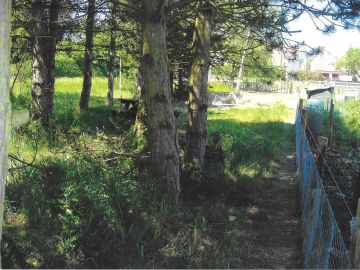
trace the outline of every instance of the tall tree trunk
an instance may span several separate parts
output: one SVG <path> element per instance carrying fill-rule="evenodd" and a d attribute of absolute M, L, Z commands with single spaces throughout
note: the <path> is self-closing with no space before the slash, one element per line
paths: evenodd
<path fill-rule="evenodd" d="M 1 238 L 4 206 L 5 186 L 7 171 L 8 147 L 10 136 L 10 130 L 11 108 L 9 97 L 10 81 L 10 10 L 11 0 L 2 0 L 0 3 L 0 64 L 1 67 L 0 72 L 0 244 L 1 242 Z M 0 269 L 1 267 L 1 253 L 0 255 Z"/>
<path fill-rule="evenodd" d="M 194 38 L 193 43 L 193 58 L 191 67 L 188 118 L 187 144 L 186 149 L 186 160 L 189 162 L 196 159 L 203 163 L 205 155 L 205 148 L 207 132 L 207 119 L 208 97 L 207 93 L 208 89 L 208 74 L 210 59 L 210 41 L 212 29 L 213 17 L 213 10 L 209 7 L 204 6 L 198 13 L 195 24 Z"/>
<path fill-rule="evenodd" d="M 32 4 L 33 27 L 33 62 L 32 85 L 33 112 L 35 117 L 40 118 L 45 127 L 49 127 L 53 106 L 54 87 L 55 79 L 55 65 L 56 43 L 56 22 L 58 15 L 58 5 L 56 0 L 49 1 L 43 0 L 37 0 Z"/>
<path fill-rule="evenodd" d="M 232 68 L 230 78 L 230 83 L 232 89 L 234 87 L 235 73 L 235 63 L 236 62 L 232 61 Z"/>
<path fill-rule="evenodd" d="M 95 0 L 89 0 L 88 5 L 86 25 L 86 30 L 85 53 L 85 64 L 84 69 L 83 86 L 80 101 L 80 109 L 84 110 L 88 109 L 89 105 L 90 95 L 92 83 L 92 78 L 93 44 L 94 29 L 95 11 Z"/>
<path fill-rule="evenodd" d="M 246 50 L 243 50 L 243 52 L 239 67 L 239 70 L 237 80 L 236 90 L 237 92 L 240 91 L 241 82 L 243 70 L 243 67 L 245 59 L 246 54 Z"/>
<path fill-rule="evenodd" d="M 112 2 L 111 19 L 110 42 L 109 55 L 109 67 L 108 88 L 108 92 L 107 97 L 109 106 L 113 106 L 114 88 L 114 77 L 115 59 L 116 51 L 115 53 L 116 47 L 116 5 Z"/>
<path fill-rule="evenodd" d="M 179 152 L 176 131 L 175 119 L 173 107 L 171 102 L 169 72 L 169 62 L 167 54 L 166 37 L 165 6 L 165 1 L 161 0 L 142 0 L 143 14 L 143 35 L 142 72 L 144 83 L 144 95 L 148 132 L 148 137 L 152 167 L 154 173 L 160 182 L 161 186 L 170 193 L 175 204 L 178 202 L 180 190 L 179 177 Z"/>
<path fill-rule="evenodd" d="M 50 32 L 52 36 L 51 43 L 51 47 L 49 52 L 50 58 L 49 62 L 50 70 L 50 77 L 51 85 L 54 93 L 55 86 L 56 72 L 55 73 L 56 63 L 56 48 L 57 42 L 58 22 L 57 24 L 58 19 L 60 6 L 59 5 L 59 1 L 57 0 L 51 0 L 50 7 L 50 15 L 49 26 Z M 52 99 L 52 106 L 53 104 L 53 97 Z"/>
<path fill-rule="evenodd" d="M 241 60 L 240 62 L 238 75 L 237 80 L 236 90 L 237 92 L 240 91 L 241 81 L 242 77 L 243 69 L 244 64 L 246 55 L 246 51 L 249 40 L 250 34 L 250 30 L 248 30 L 246 34 L 245 44 L 244 45 Z"/>

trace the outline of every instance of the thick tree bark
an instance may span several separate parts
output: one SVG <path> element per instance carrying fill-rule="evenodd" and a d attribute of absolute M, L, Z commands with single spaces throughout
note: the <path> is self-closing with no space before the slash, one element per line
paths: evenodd
<path fill-rule="evenodd" d="M 55 79 L 55 65 L 56 43 L 56 25 L 55 25 L 58 15 L 58 6 L 56 0 L 49 1 L 45 0 L 37 0 L 32 4 L 33 28 L 33 62 L 32 85 L 33 112 L 35 117 L 40 119 L 45 127 L 49 127 L 53 106 L 54 87 Z"/>
<path fill-rule="evenodd" d="M 143 91 L 144 95 L 146 115 L 147 119 L 148 137 L 152 169 L 164 190 L 170 193 L 175 204 L 178 202 L 180 190 L 179 177 L 179 152 L 176 131 L 174 111 L 172 106 L 170 94 L 169 63 L 167 55 L 166 36 L 165 7 L 165 1 L 161 0 L 142 0 L 143 14 L 143 41 L 142 64 L 142 72 L 144 83 L 144 87 Z"/>
<path fill-rule="evenodd" d="M 109 106 L 113 106 L 114 90 L 114 75 L 116 48 L 116 6 L 113 2 L 112 4 L 111 17 L 111 25 L 110 38 L 109 59 L 109 67 L 108 88 L 108 92 L 107 97 Z"/>
<path fill-rule="evenodd" d="M 5 189 L 5 183 L 7 172 L 8 146 L 10 138 L 10 130 L 11 108 L 9 97 L 10 81 L 10 10 L 11 0 L 2 0 L 0 3 L 0 64 L 0 72 L 0 244 L 1 242 L 1 238 L 3 218 Z M 0 269 L 1 267 L 1 253 L 0 255 Z"/>
<path fill-rule="evenodd" d="M 190 86 L 188 116 L 187 144 L 186 149 L 186 160 L 190 162 L 196 159 L 202 164 L 204 162 L 207 131 L 207 119 L 208 97 L 207 93 L 208 89 L 208 73 L 210 61 L 210 41 L 212 29 L 213 17 L 213 12 L 211 8 L 203 7 L 198 13 L 195 24 L 193 47 L 193 58 L 191 67 L 190 82 Z"/>
<path fill-rule="evenodd" d="M 86 30 L 85 53 L 85 64 L 84 69 L 83 86 L 80 101 L 80 109 L 84 110 L 88 109 L 89 105 L 90 95 L 92 83 L 92 78 L 93 44 L 94 29 L 95 13 L 95 0 L 89 0 L 88 5 L 86 25 Z"/>

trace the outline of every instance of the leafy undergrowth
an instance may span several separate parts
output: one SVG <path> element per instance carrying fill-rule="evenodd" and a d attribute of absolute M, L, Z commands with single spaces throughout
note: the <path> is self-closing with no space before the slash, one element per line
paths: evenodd
<path fill-rule="evenodd" d="M 334 211 L 334 213 L 346 244 L 350 244 L 350 221 L 352 217 L 344 203 L 345 199 L 352 213 L 355 217 L 360 189 L 360 127 L 360 101 L 350 100 L 343 103 L 335 104 L 334 123 L 334 144 L 327 150 L 326 159 L 331 172 L 325 166 L 324 173 L 324 182 L 328 196 Z M 334 182 L 334 177 L 339 186 L 344 197 L 338 195 L 341 195 Z"/>
<path fill-rule="evenodd" d="M 334 105 L 339 109 L 334 112 L 334 142 L 327 154 L 327 159 L 333 174 L 334 174 L 341 187 L 346 194 L 346 197 L 354 212 L 356 208 L 357 200 L 353 193 L 355 189 L 360 187 L 356 187 L 360 173 L 360 101 L 350 100 L 344 103 Z M 326 170 L 325 172 L 329 174 Z"/>
<path fill-rule="evenodd" d="M 340 113 L 335 117 L 336 123 L 341 128 L 336 128 L 337 136 L 340 140 L 349 142 L 354 141 L 360 141 L 360 100 L 349 100 L 340 106 Z"/>
<path fill-rule="evenodd" d="M 322 177 L 327 194 L 346 245 L 350 245 L 350 221 L 356 213 L 357 203 L 360 190 L 359 178 L 360 174 L 360 101 L 353 100 L 349 100 L 343 103 L 336 103 L 334 113 L 334 133 L 333 144 L 328 147 L 326 154 L 326 163 Z M 310 135 L 316 138 L 319 135 L 329 137 L 330 130 L 329 127 L 329 111 L 321 107 L 312 109 L 309 119 Z M 319 153 L 317 146 L 314 141 L 310 136 L 312 144 L 312 152 Z M 351 210 L 349 211 L 343 200 L 345 200 Z"/>
<path fill-rule="evenodd" d="M 31 164 L 25 164 L 10 158 L 10 173 L 6 189 L 5 225 L 3 229 L 2 256 L 3 267 L 10 268 L 230 268 L 267 267 L 263 259 L 252 252 L 256 244 L 251 228 L 252 222 L 248 217 L 249 209 L 263 200 L 262 191 L 266 185 L 273 180 L 273 170 L 280 153 L 288 146 L 287 138 L 292 125 L 285 123 L 291 113 L 282 105 L 264 108 L 213 110 L 209 111 L 209 135 L 205 171 L 195 163 L 182 165 L 182 201 L 180 209 L 173 209 L 166 199 L 159 199 L 157 182 L 149 176 L 147 160 L 142 143 L 136 141 L 133 130 L 133 120 L 112 116 L 101 100 L 93 99 L 92 108 L 86 113 L 81 113 L 62 96 L 58 94 L 55 108 L 54 127 L 49 136 L 35 120 L 15 132 L 12 139 L 11 154 Z M 180 143 L 184 146 L 184 130 L 179 130 Z"/>

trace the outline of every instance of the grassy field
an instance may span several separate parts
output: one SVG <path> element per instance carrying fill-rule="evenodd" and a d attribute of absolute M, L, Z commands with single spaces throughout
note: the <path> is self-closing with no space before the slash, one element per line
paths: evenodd
<path fill-rule="evenodd" d="M 56 79 L 55 84 L 55 100 L 54 104 L 55 116 L 66 112 L 67 114 L 77 109 L 81 93 L 83 79 L 82 77 L 74 78 L 69 78 L 61 77 Z M 17 109 L 20 108 L 30 108 L 31 90 L 31 79 L 19 79 L 14 86 L 14 97 L 12 101 L 13 108 Z M 90 107 L 101 107 L 107 105 L 106 97 L 108 88 L 108 79 L 104 77 L 93 77 L 90 103 Z M 132 98 L 140 94 L 136 92 L 135 79 L 123 78 L 122 83 L 122 90 L 119 91 L 117 78 L 115 81 L 114 98 Z M 230 86 L 219 82 L 212 82 L 209 87 L 209 91 L 212 93 L 228 93 L 234 90 Z"/>
<path fill-rule="evenodd" d="M 250 173 L 252 176 L 263 173 L 266 175 L 270 169 L 269 162 L 277 157 L 283 149 L 289 146 L 289 140 L 283 140 L 284 134 L 290 131 L 291 125 L 285 123 L 294 113 L 283 105 L 275 105 L 277 106 L 262 108 L 250 108 L 216 109 L 210 110 L 209 117 L 209 130 L 210 134 L 220 134 L 223 139 L 223 148 L 227 155 L 227 169 L 236 175 L 246 175 Z"/>
<path fill-rule="evenodd" d="M 208 87 L 209 92 L 214 93 L 229 93 L 235 90 L 229 85 L 222 82 L 211 82 L 209 85 L 209 89 Z"/>
<path fill-rule="evenodd" d="M 110 112 L 107 103 L 107 93 L 108 85 L 107 78 L 101 77 L 94 77 L 93 80 L 89 107 L 91 109 L 86 113 L 80 113 L 79 104 L 82 87 L 82 78 L 57 78 L 55 84 L 54 109 L 54 118 L 53 116 L 54 125 L 63 130 L 66 129 L 71 129 L 76 130 L 79 132 L 84 129 L 93 130 L 103 122 L 103 118 L 106 118 L 110 116 Z M 12 97 L 12 104 L 14 110 L 19 109 L 26 108 L 30 110 L 31 106 L 31 80 L 21 80 L 16 83 L 14 87 L 14 97 Z M 140 94 L 136 92 L 134 80 L 123 78 L 121 93 L 118 89 L 118 80 L 115 81 L 114 98 L 132 98 Z M 114 107 L 121 106 L 121 104 L 115 102 Z"/>
<path fill-rule="evenodd" d="M 91 109 L 85 113 L 80 113 L 77 108 L 81 84 L 81 79 L 57 79 L 54 118 L 54 129 L 49 136 L 35 120 L 14 131 L 10 150 L 11 155 L 27 161 L 28 165 L 10 158 L 10 173 L 6 189 L 5 224 L 3 234 L 2 261 L 5 268 L 157 268 L 228 268 L 265 267 L 263 260 L 250 251 L 257 246 L 252 233 L 251 223 L 245 215 L 249 206 L 258 204 L 262 199 L 262 189 L 273 177 L 273 171 L 283 150 L 288 147 L 292 125 L 285 122 L 293 113 L 280 104 L 274 107 L 218 110 L 212 109 L 209 113 L 209 128 L 206 170 L 202 170 L 197 164 L 182 163 L 182 207 L 175 211 L 165 200 L 159 201 L 157 182 L 149 176 L 146 160 L 136 159 L 120 153 L 131 153 L 136 156 L 141 150 L 133 131 L 133 120 L 112 116 L 104 100 L 106 93 L 106 79 L 95 79 L 93 88 Z M 17 91 L 16 105 L 29 104 L 29 95 L 21 94 Z M 184 130 L 179 130 L 180 145 L 184 147 Z M 126 95 L 131 95 L 130 88 Z"/>
<path fill-rule="evenodd" d="M 62 77 L 55 80 L 55 115 L 58 114 L 56 110 L 65 111 L 71 111 L 78 105 L 82 88 L 83 78 L 66 78 Z M 90 107 L 95 107 L 99 105 L 105 105 L 108 86 L 107 78 L 103 77 L 94 77 L 92 82 L 91 99 Z M 16 99 L 13 100 L 13 107 L 17 108 L 20 107 L 29 107 L 31 84 L 31 79 L 25 80 L 17 81 L 14 87 L 14 92 Z M 134 80 L 123 78 L 121 93 L 118 88 L 118 80 L 115 80 L 114 98 L 122 97 L 125 98 L 130 98 L 137 94 L 135 90 L 135 84 Z"/>

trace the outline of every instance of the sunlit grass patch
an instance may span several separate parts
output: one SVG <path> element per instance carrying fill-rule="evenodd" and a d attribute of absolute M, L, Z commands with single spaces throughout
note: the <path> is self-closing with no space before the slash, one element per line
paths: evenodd
<path fill-rule="evenodd" d="M 81 89 L 82 91 L 83 78 L 79 77 L 71 78 L 62 77 L 56 79 L 55 84 L 55 93 L 77 93 L 80 97 Z M 115 80 L 114 91 L 114 97 L 117 98 L 121 97 L 128 98 L 132 97 L 135 93 L 135 84 L 134 80 L 126 79 L 128 78 L 123 78 L 122 83 L 122 88 L 121 92 L 118 88 L 118 79 Z M 108 88 L 108 79 L 105 77 L 93 77 L 92 83 L 91 96 L 94 97 L 106 97 Z"/>
<path fill-rule="evenodd" d="M 222 136 L 221 143 L 226 154 L 225 163 L 228 173 L 250 178 L 263 177 L 268 177 L 271 175 L 270 168 L 270 161 L 277 158 L 285 147 L 289 144 L 287 137 L 292 125 L 285 123 L 292 111 L 283 105 L 276 105 L 271 107 L 255 108 L 240 108 L 218 109 L 211 109 L 209 113 L 209 134 L 219 134 Z"/>
<path fill-rule="evenodd" d="M 210 93 L 229 93 L 234 91 L 234 89 L 231 85 L 223 83 L 224 82 L 210 82 L 208 88 Z"/>
<path fill-rule="evenodd" d="M 159 183 L 151 177 L 147 169 L 147 162 L 136 160 L 120 153 L 136 155 L 137 150 L 131 120 L 113 118 L 106 102 L 107 79 L 95 81 L 91 98 L 90 110 L 84 113 L 80 112 L 78 105 L 82 83 L 79 78 L 69 79 L 58 79 L 55 95 L 54 128 L 50 138 L 37 121 L 32 121 L 14 132 L 10 152 L 31 163 L 35 156 L 34 166 L 12 172 L 7 185 L 6 227 L 4 231 L 4 248 L 3 257 L 4 265 L 19 268 L 35 267 L 62 268 L 246 268 L 259 265 L 260 259 L 252 252 L 256 246 L 256 240 L 252 234 L 248 210 L 252 206 L 256 207 L 262 199 L 262 183 L 272 177 L 273 162 L 286 145 L 291 125 L 284 122 L 291 112 L 283 106 L 260 108 L 236 108 L 221 110 L 211 109 L 209 113 L 209 134 L 206 170 L 195 164 L 187 164 L 191 173 L 182 172 L 182 207 L 176 210 L 165 200 L 159 202 Z M 186 194 L 190 189 L 193 194 Z"/>
<path fill-rule="evenodd" d="M 83 77 L 77 77 L 71 78 L 63 77 L 55 79 L 54 106 L 55 114 L 58 112 L 71 111 L 78 107 L 83 84 Z M 30 108 L 31 94 L 31 78 L 19 80 L 14 84 L 14 97 L 12 101 L 14 108 L 21 108 L 25 107 Z M 93 77 L 90 102 L 90 107 L 95 107 L 107 105 L 107 100 L 106 100 L 108 88 L 108 79 L 105 77 Z M 140 93 L 136 92 L 135 80 L 124 77 L 122 81 L 122 87 L 121 92 L 118 87 L 118 79 L 115 80 L 114 93 L 114 98 L 132 98 Z"/>
<path fill-rule="evenodd" d="M 350 100 L 342 104 L 337 104 L 340 108 L 340 114 L 335 116 L 335 121 L 337 121 L 335 131 L 338 137 L 344 140 L 360 140 L 360 100 Z"/>
<path fill-rule="evenodd" d="M 281 122 L 286 120 L 292 112 L 289 108 L 282 104 L 278 104 L 270 107 L 257 107 L 237 108 L 215 109 L 211 109 L 209 112 L 209 121 L 218 120 L 232 120 L 235 122 L 242 122 L 259 123 L 279 121 Z M 210 128 L 214 125 L 211 123 Z"/>

